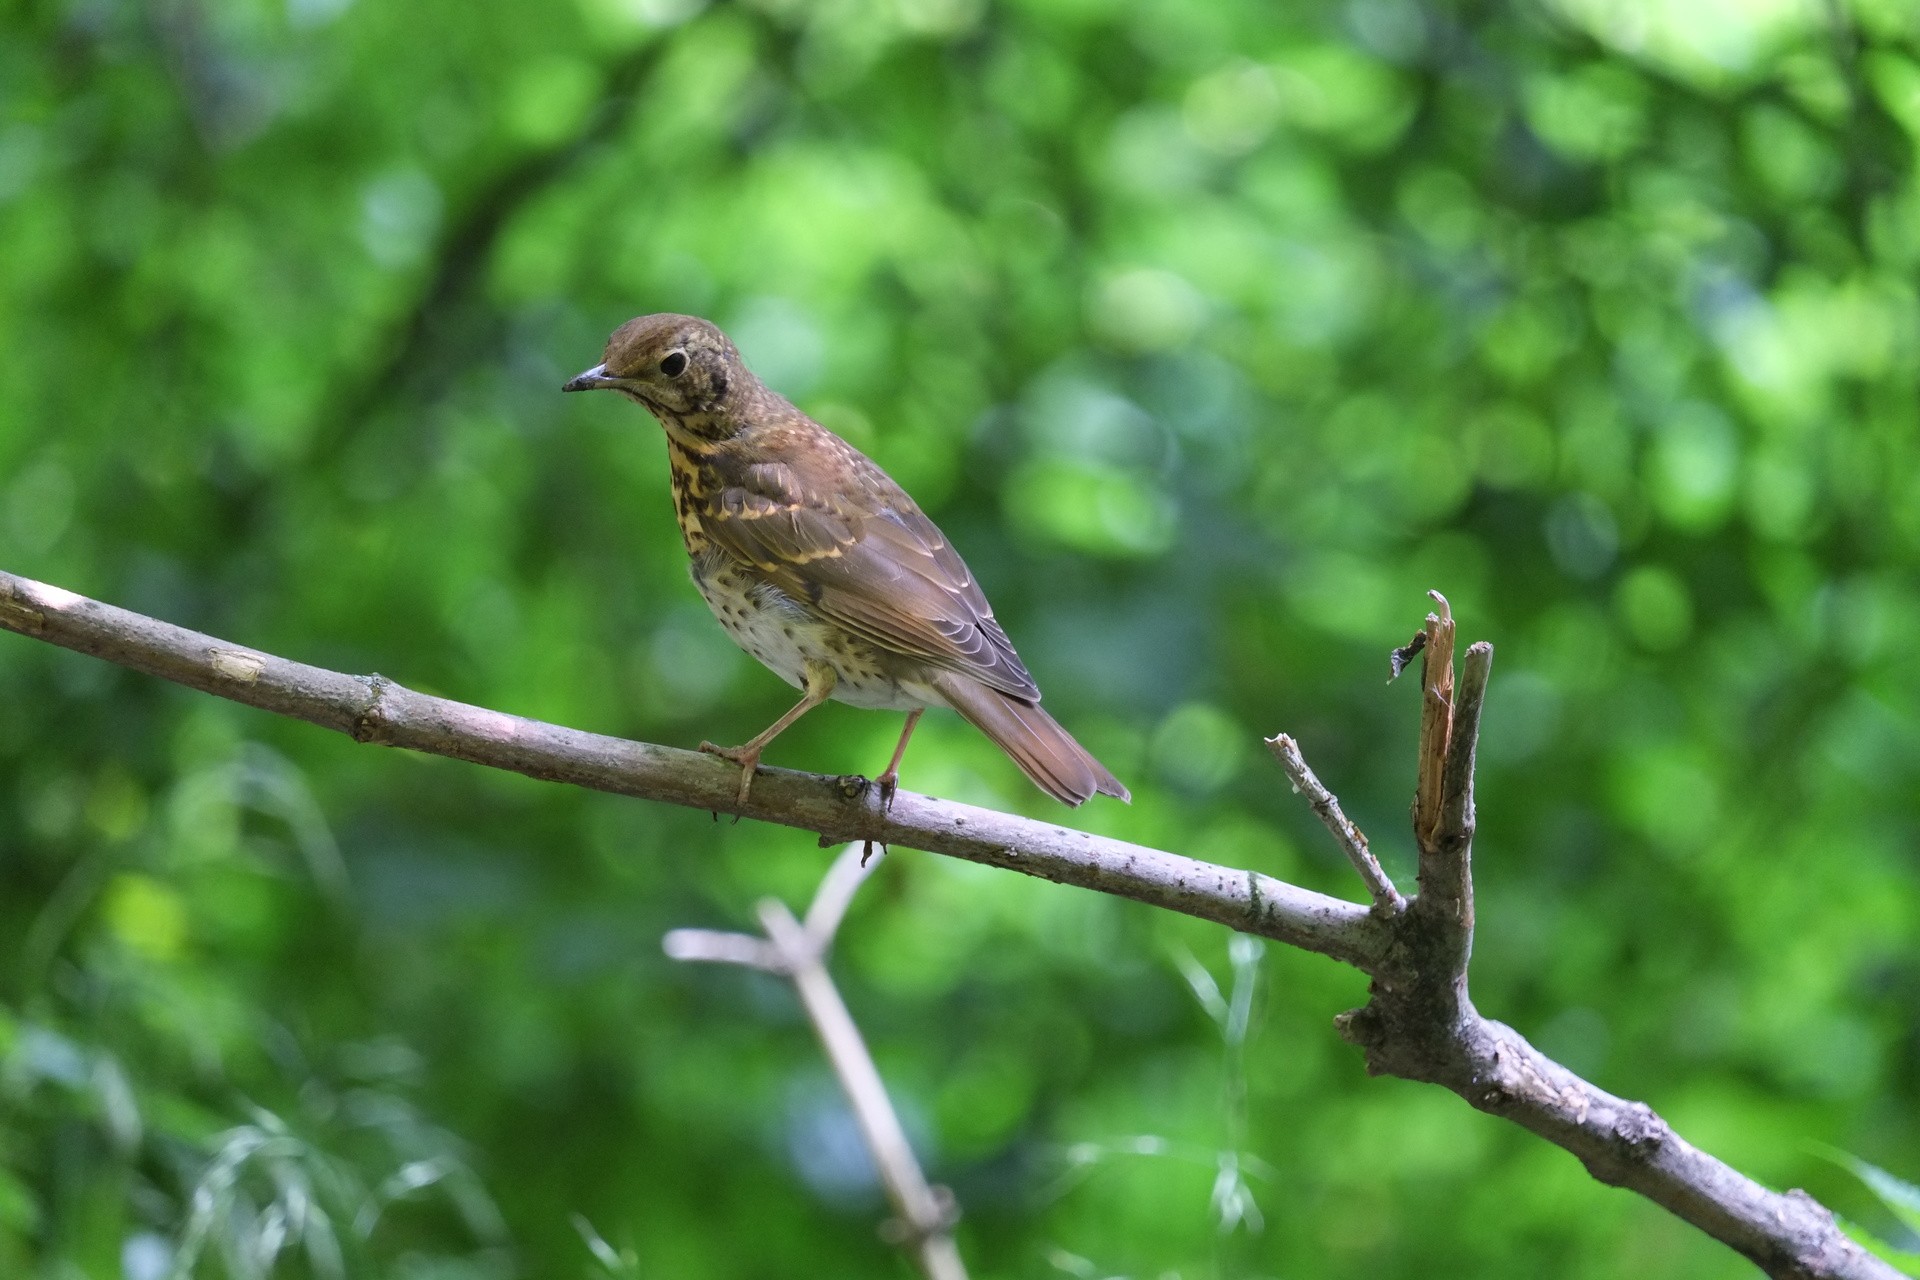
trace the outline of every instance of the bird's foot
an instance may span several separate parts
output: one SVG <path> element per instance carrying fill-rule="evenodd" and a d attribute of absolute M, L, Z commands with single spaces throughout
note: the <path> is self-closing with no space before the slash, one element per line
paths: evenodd
<path fill-rule="evenodd" d="M 898 789 L 898 768 L 891 768 L 874 779 L 872 785 L 879 792 L 881 816 L 885 816 L 889 813 Z M 863 841 L 863 851 L 860 865 L 864 867 L 873 855 L 876 845 L 885 853 L 887 847 L 886 843 L 869 838 Z"/>
<path fill-rule="evenodd" d="M 738 765 L 741 771 L 736 801 L 743 807 L 747 804 L 753 779 L 758 766 L 760 749 L 745 747 L 723 747 L 704 740 L 698 748 L 701 752 L 717 756 Z"/>

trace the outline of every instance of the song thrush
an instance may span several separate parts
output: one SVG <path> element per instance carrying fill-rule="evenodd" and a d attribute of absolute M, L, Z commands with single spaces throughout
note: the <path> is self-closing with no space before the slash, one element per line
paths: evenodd
<path fill-rule="evenodd" d="M 1072 806 L 1097 792 L 1127 800 L 1130 793 L 1039 706 L 1040 694 L 964 562 L 933 523 L 880 467 L 756 379 L 721 330 L 698 317 L 660 314 L 634 318 L 611 335 L 602 362 L 564 384 L 564 392 L 611 388 L 648 409 L 665 429 L 675 506 L 696 586 L 734 642 L 804 694 L 794 707 L 742 747 L 700 746 L 741 766 L 739 797 L 744 804 L 761 754 L 772 738 L 825 700 L 908 712 L 905 727 L 879 784 L 889 803 L 908 740 L 927 705 L 951 707 L 992 739 L 1042 790 Z"/>

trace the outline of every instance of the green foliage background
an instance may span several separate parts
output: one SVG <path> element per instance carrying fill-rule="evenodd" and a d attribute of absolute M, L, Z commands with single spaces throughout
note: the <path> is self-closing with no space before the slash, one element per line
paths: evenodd
<path fill-rule="evenodd" d="M 685 581 L 657 428 L 629 404 L 557 392 L 631 313 L 684 309 L 726 325 L 763 377 L 888 466 L 966 552 L 1060 716 L 1135 789 L 1132 808 L 1098 801 L 1071 822 L 1354 896 L 1358 886 L 1257 745 L 1289 730 L 1403 878 L 1416 696 L 1382 676 L 1437 586 L 1498 654 L 1484 737 L 1475 994 L 1482 1009 L 1754 1176 L 1879 1224 L 1873 1201 L 1820 1146 L 1920 1175 L 1920 665 L 1919 21 L 1905 0 L 1208 3 L 580 0 L 24 2 L 0 17 L 0 561 L 7 569 L 293 657 L 584 728 L 678 744 L 744 738 L 786 705 L 787 689 L 731 648 Z M 17 638 L 0 638 L 0 1274 L 32 1276 L 738 1277 L 900 1275 L 845 1115 L 790 996 L 771 979 L 673 966 L 658 949 L 670 926 L 747 926 L 762 894 L 802 901 L 830 857 L 805 836 L 374 750 Z M 961 1244 L 979 1276 L 1742 1276 L 1746 1264 L 1642 1201 L 1592 1183 L 1573 1159 L 1432 1089 L 1367 1078 L 1328 1020 L 1364 997 L 1360 978 L 1318 958 L 1241 947 L 1237 981 L 1257 981 L 1244 1050 L 1229 1045 L 1182 973 L 1237 980 L 1221 930 L 1098 896 L 906 852 L 884 864 L 849 920 L 836 971 L 933 1169 L 965 1205 Z M 907 786 L 1068 821 L 989 746 L 943 713 L 915 741 Z M 832 706 L 782 739 L 772 763 L 871 774 L 898 720 Z"/>

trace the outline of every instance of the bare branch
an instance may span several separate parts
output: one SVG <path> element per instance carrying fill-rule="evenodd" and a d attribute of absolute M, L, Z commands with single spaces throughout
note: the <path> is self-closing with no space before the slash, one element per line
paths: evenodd
<path fill-rule="evenodd" d="M 382 676 L 354 676 L 293 662 L 94 601 L 68 591 L 0 572 L 0 627 L 217 695 L 344 733 L 361 742 L 401 747 L 594 789 L 798 827 L 819 834 L 823 845 L 865 840 L 948 855 L 1148 902 L 1366 968 L 1387 944 L 1387 935 L 1365 907 L 1287 884 L 1269 877 L 1015 816 L 901 791 L 886 811 L 868 780 L 764 768 L 744 806 L 737 801 L 737 768 L 710 755 L 583 732 L 411 691 Z"/>
<path fill-rule="evenodd" d="M 1455 696 L 1442 785 L 1440 834 L 1443 841 L 1471 841 L 1475 824 L 1473 790 L 1479 722 L 1490 673 L 1493 653 L 1492 644 L 1482 641 L 1469 646 Z"/>
<path fill-rule="evenodd" d="M 737 775 L 731 765 L 696 753 L 590 734 L 416 693 L 379 676 L 359 677 L 295 663 L 80 597 L 70 592 L 0 572 L 0 627 L 371 742 L 418 750 L 575 785 L 765 820 L 818 832 L 824 844 L 869 841 L 945 854 L 1158 905 L 1342 960 L 1372 975 L 1370 1004 L 1337 1020 L 1340 1033 L 1364 1050 L 1369 1071 L 1444 1085 L 1480 1109 L 1516 1122 L 1577 1155 L 1597 1179 L 1638 1192 L 1742 1253 L 1779 1280 L 1899 1280 L 1900 1273 L 1841 1233 L 1829 1212 L 1802 1191 L 1772 1192 L 1682 1140 L 1649 1107 L 1609 1095 L 1543 1056 L 1513 1030 L 1479 1016 L 1467 996 L 1465 974 L 1473 927 L 1470 864 L 1474 741 L 1491 661 L 1491 647 L 1470 648 L 1459 691 L 1452 686 L 1453 623 L 1444 599 L 1426 627 L 1420 778 L 1413 814 L 1422 892 L 1402 913 L 1390 915 L 1258 875 L 1048 824 L 902 792 L 886 812 L 868 781 L 766 769 L 745 806 L 735 803 Z M 832 1003 L 846 1017 L 803 926 L 783 906 L 766 917 L 776 949 L 809 956 Z M 925 1202 L 902 1214 L 927 1255 Z M 815 907 L 822 939 L 841 911 Z M 761 956 L 727 943 L 728 960 Z"/>
<path fill-rule="evenodd" d="M 830 949 L 836 932 L 854 896 L 867 877 L 878 865 L 878 858 L 871 857 L 864 844 L 848 846 L 834 862 L 820 884 L 805 917 L 806 934 L 822 956 Z"/>
<path fill-rule="evenodd" d="M 1427 689 L 1446 688 L 1451 692 L 1444 705 L 1444 753 L 1437 762 L 1423 755 L 1421 777 L 1439 776 L 1428 825 L 1418 829 L 1420 894 L 1415 909 L 1431 926 L 1426 935 L 1431 945 L 1429 975 L 1445 974 L 1454 987 L 1453 999 L 1467 1008 L 1466 989 L 1474 926 L 1474 893 L 1471 864 L 1474 829 L 1473 777 L 1480 713 L 1491 669 L 1492 645 L 1480 641 L 1469 648 L 1457 689 L 1450 669 L 1428 677 Z M 1448 635 L 1445 656 L 1450 659 L 1452 644 Z M 1431 741 L 1423 735 L 1423 752 Z M 1430 695 L 1427 707 L 1437 705 Z"/>
<path fill-rule="evenodd" d="M 1427 615 L 1422 660 L 1422 682 L 1423 696 L 1414 826 L 1423 854 L 1439 826 L 1446 748 L 1450 729 L 1453 688 L 1453 656 L 1455 628 L 1448 602 L 1437 591 L 1428 593 L 1439 605 L 1438 612 Z"/>
<path fill-rule="evenodd" d="M 1295 791 L 1303 796 L 1340 846 L 1369 890 L 1376 910 L 1396 914 L 1405 909 L 1405 901 L 1370 850 L 1366 836 L 1345 815 L 1337 799 L 1316 776 L 1306 762 L 1296 741 L 1288 735 L 1281 734 L 1265 741 L 1267 746 L 1289 778 Z"/>
<path fill-rule="evenodd" d="M 825 874 L 803 926 L 782 902 L 770 898 L 759 902 L 757 910 L 768 938 L 696 929 L 675 929 L 663 937 L 663 949 L 674 959 L 736 963 L 783 975 L 791 982 L 842 1087 L 897 1218 L 882 1234 L 907 1249 L 928 1280 L 966 1280 L 967 1275 L 950 1232 L 957 1214 L 950 1193 L 929 1184 L 913 1152 L 872 1058 L 823 961 L 839 922 L 871 869 L 861 844 L 849 844 Z"/>
<path fill-rule="evenodd" d="M 1472 1013 L 1444 1033 L 1394 1002 L 1385 977 L 1374 984 L 1374 1000 L 1366 1009 L 1340 1016 L 1340 1032 L 1366 1051 L 1368 1071 L 1443 1085 L 1480 1110 L 1512 1121 L 1574 1154 L 1597 1180 L 1644 1196 L 1737 1251 L 1777 1280 L 1903 1280 L 1902 1273 L 1868 1252 L 1839 1229 L 1830 1211 L 1800 1189 L 1775 1193 L 1684 1140 L 1649 1106 L 1604 1092 L 1542 1054 L 1512 1028 Z"/>
<path fill-rule="evenodd" d="M 812 938 L 782 902 L 766 898 L 757 909 L 770 940 L 791 968 L 793 984 L 846 1096 L 902 1228 L 900 1232 L 928 1280 L 965 1280 L 966 1272 L 951 1238 L 952 1199 L 936 1193 L 924 1176 L 861 1035 L 823 963 Z"/>
<path fill-rule="evenodd" d="M 1538 1052 L 1514 1030 L 1480 1016 L 1469 996 L 1467 974 L 1475 924 L 1470 852 L 1475 828 L 1473 779 L 1480 715 L 1491 671 L 1493 647 L 1483 641 L 1469 647 L 1457 688 L 1452 667 L 1454 624 L 1444 597 L 1430 592 L 1441 608 L 1426 621 L 1419 770 L 1413 824 L 1420 862 L 1420 894 L 1394 923 L 1395 945 L 1371 972 L 1370 1003 L 1335 1020 L 1342 1035 L 1365 1050 L 1368 1071 L 1444 1085 L 1477 1108 L 1510 1119 L 1577 1155 L 1598 1180 L 1636 1191 L 1743 1253 L 1772 1276 L 1802 1280 L 1866 1277 L 1889 1280 L 1899 1274 L 1840 1232 L 1829 1212 L 1803 1192 L 1774 1193 L 1684 1141 L 1649 1107 L 1608 1094 Z"/>
<path fill-rule="evenodd" d="M 1450 754 L 1455 728 L 1455 626 L 1447 600 L 1437 591 L 1428 592 L 1440 608 L 1425 619 L 1422 665 L 1422 705 L 1413 818 L 1420 891 L 1411 908 L 1423 961 L 1419 974 L 1423 1010 L 1447 1026 L 1472 1014 L 1465 978 L 1473 940 L 1473 892 L 1470 857 L 1472 830 L 1449 827 L 1450 783 L 1462 794 L 1470 793 L 1472 779 L 1449 772 L 1463 760 L 1471 767 L 1474 744 L 1468 740 L 1464 755 L 1457 760 Z"/>
<path fill-rule="evenodd" d="M 761 938 L 737 933 L 688 928 L 671 930 L 662 939 L 663 952 L 670 958 L 678 961 L 734 964 L 783 975 L 786 971 L 779 951 Z"/>

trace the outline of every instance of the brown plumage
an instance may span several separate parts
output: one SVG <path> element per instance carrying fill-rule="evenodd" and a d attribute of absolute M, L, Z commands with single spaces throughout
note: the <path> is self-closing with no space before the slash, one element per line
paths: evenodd
<path fill-rule="evenodd" d="M 908 721 L 880 785 L 890 798 L 909 736 L 926 705 L 954 708 L 1002 748 L 1040 788 L 1071 806 L 1097 792 L 1127 800 L 1130 793 L 1039 706 L 1040 694 L 963 560 L 905 492 L 872 461 L 759 382 L 720 329 L 696 317 L 664 314 L 631 319 L 611 336 L 602 363 L 570 380 L 563 390 L 613 389 L 647 408 L 666 430 L 674 501 L 698 588 L 734 641 L 804 694 L 800 702 L 760 735 L 738 748 L 701 747 L 741 764 L 740 797 L 744 802 L 762 749 L 801 714 L 829 698 L 859 706 L 906 710 Z"/>

